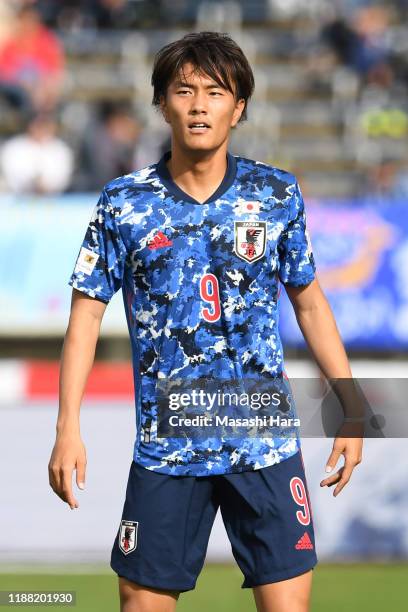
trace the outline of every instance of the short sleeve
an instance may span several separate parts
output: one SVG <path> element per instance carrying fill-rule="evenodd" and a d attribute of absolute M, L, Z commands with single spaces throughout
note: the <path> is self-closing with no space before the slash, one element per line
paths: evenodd
<path fill-rule="evenodd" d="M 298 182 L 296 180 L 294 191 L 289 206 L 289 215 L 287 227 L 282 233 L 278 243 L 279 263 L 279 278 L 285 284 L 296 286 L 308 285 L 315 277 L 316 268 L 309 234 L 306 228 L 306 216 L 303 198 Z"/>
<path fill-rule="evenodd" d="M 104 188 L 94 209 L 77 258 L 74 270 L 68 282 L 74 288 L 102 301 L 108 303 L 115 293 L 121 288 L 123 280 L 126 256 L 126 248 L 121 235 L 117 214 Z"/>

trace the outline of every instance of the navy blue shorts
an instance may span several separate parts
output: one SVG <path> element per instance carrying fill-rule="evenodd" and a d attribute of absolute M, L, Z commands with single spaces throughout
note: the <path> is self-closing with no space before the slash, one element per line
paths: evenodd
<path fill-rule="evenodd" d="M 294 455 L 280 463 L 253 471 L 204 477 L 174 476 L 153 472 L 132 461 L 121 523 L 112 549 L 111 567 L 120 576 L 144 586 L 159 589 L 184 592 L 195 588 L 196 581 L 204 563 L 210 532 L 219 507 L 234 557 L 244 576 L 243 588 L 276 582 L 297 576 L 313 568 L 317 562 L 312 516 L 301 451 Z"/>

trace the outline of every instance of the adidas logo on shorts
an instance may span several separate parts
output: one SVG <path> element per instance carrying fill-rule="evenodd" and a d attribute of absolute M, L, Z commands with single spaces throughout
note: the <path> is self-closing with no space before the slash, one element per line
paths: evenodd
<path fill-rule="evenodd" d="M 295 546 L 295 549 L 300 550 L 309 549 L 313 549 L 314 547 L 307 532 L 305 532 L 301 538 L 298 541 Z"/>

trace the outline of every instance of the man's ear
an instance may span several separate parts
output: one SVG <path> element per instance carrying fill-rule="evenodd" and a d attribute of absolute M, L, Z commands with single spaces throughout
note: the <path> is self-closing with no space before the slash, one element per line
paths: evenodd
<path fill-rule="evenodd" d="M 244 99 L 240 99 L 236 104 L 234 111 L 232 120 L 231 125 L 232 128 L 236 127 L 241 116 L 245 108 L 245 104 L 246 104 Z"/>

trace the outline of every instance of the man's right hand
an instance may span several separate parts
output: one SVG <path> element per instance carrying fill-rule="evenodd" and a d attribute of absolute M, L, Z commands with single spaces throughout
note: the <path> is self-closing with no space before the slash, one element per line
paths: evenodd
<path fill-rule="evenodd" d="M 86 450 L 79 434 L 64 434 L 58 434 L 51 456 L 48 466 L 49 476 L 49 483 L 54 492 L 73 509 L 79 507 L 78 501 L 74 497 L 72 490 L 72 474 L 76 468 L 76 482 L 79 489 L 83 489 L 85 484 L 86 458 Z"/>
<path fill-rule="evenodd" d="M 101 323 L 107 304 L 80 291 L 73 287 L 70 318 L 68 327 L 64 340 L 61 357 L 59 395 L 59 411 L 56 430 L 57 436 L 48 466 L 49 472 L 49 483 L 55 493 L 73 509 L 80 507 L 72 492 L 72 474 L 76 469 L 76 481 L 79 489 L 84 489 L 86 464 L 86 451 L 80 435 L 80 421 L 79 416 L 81 403 L 85 390 L 86 382 L 92 367 Z"/>

